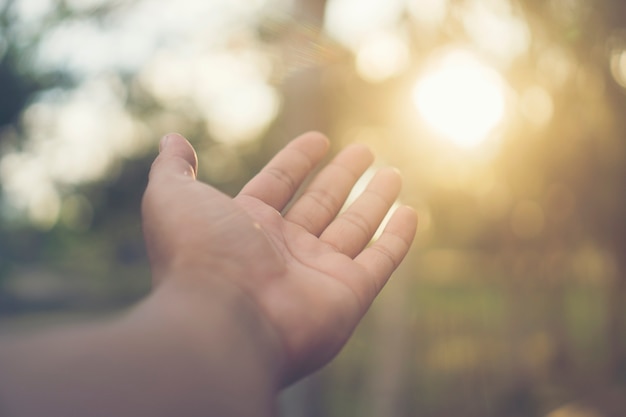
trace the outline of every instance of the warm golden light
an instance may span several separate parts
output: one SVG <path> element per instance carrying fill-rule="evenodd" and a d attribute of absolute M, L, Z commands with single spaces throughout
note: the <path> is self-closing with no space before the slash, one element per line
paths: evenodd
<path fill-rule="evenodd" d="M 373 35 L 360 46 L 356 58 L 357 70 L 362 78 L 370 82 L 378 82 L 383 81 L 399 73 L 408 64 L 409 56 L 409 52 L 406 44 L 397 34 L 381 32 Z"/>
<path fill-rule="evenodd" d="M 496 126 L 502 121 L 505 111 L 505 92 L 504 83 L 498 73 L 481 62 L 470 53 L 462 51 L 453 51 L 441 56 L 433 62 L 416 84 L 413 94 L 413 99 L 422 118 L 436 133 L 450 140 L 459 146 L 468 148 L 476 146 L 486 139 Z"/>

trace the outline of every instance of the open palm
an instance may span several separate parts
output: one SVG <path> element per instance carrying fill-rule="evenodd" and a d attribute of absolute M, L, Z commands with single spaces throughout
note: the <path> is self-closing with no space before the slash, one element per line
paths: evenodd
<path fill-rule="evenodd" d="M 351 189 L 373 160 L 370 150 L 360 145 L 350 146 L 340 153 L 314 177 L 302 192 L 296 195 L 301 185 L 326 154 L 329 142 L 321 134 L 309 133 L 294 140 L 281 151 L 233 198 L 195 180 L 196 158 L 192 147 L 179 135 L 170 135 L 152 169 L 143 205 L 144 228 L 155 279 L 162 280 L 179 277 L 189 271 L 200 271 L 208 286 L 217 280 L 228 281 L 253 301 L 259 315 L 265 319 L 279 340 L 285 365 L 283 384 L 320 367 L 337 353 L 384 284 L 407 252 L 415 232 L 416 216 L 412 209 L 402 206 L 396 210 L 381 236 L 368 247 L 369 242 L 399 193 L 401 178 L 394 169 L 381 169 L 374 177 L 360 197 L 343 212 L 339 213 Z"/>

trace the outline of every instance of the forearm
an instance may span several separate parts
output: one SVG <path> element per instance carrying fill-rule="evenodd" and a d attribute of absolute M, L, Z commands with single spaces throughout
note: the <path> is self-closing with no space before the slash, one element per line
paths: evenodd
<path fill-rule="evenodd" d="M 264 339 L 265 335 L 249 312 L 224 288 L 207 301 L 202 294 L 178 294 L 178 289 L 160 289 L 123 317 L 106 322 L 73 327 L 30 336 L 7 338 L 0 341 L 0 409 L 8 416 L 133 416 L 268 416 L 273 414 L 273 403 L 276 392 L 276 373 L 279 366 Z"/>

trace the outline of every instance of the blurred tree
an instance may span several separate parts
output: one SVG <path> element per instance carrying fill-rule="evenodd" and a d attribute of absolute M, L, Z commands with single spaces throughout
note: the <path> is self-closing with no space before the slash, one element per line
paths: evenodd
<path fill-rule="evenodd" d="M 114 185 L 109 181 L 92 183 L 80 188 L 63 187 L 67 195 L 88 195 L 95 208 L 93 229 L 67 227 L 60 222 L 51 230 L 42 230 L 29 224 L 27 214 L 15 212 L 6 200 L 5 190 L 0 186 L 0 202 L 2 221 L 0 225 L 0 313 L 10 313 L 55 308 L 66 308 L 70 305 L 99 308 L 111 290 L 117 295 L 129 293 L 131 299 L 139 294 L 136 283 L 115 291 L 116 283 L 107 290 L 83 287 L 88 296 L 81 300 L 80 293 L 68 287 L 58 300 L 55 291 L 40 299 L 36 287 L 34 299 L 14 297 L 14 290 L 8 291 L 6 278 L 17 273 L 24 276 L 23 282 L 28 282 L 30 276 L 42 276 L 38 284 L 45 287 L 55 274 L 66 275 L 69 279 L 85 274 L 85 266 L 91 261 L 84 259 L 68 261 L 68 253 L 86 253 L 78 248 L 92 248 L 96 253 L 90 253 L 94 266 L 116 265 L 119 257 L 128 260 L 128 247 L 132 247 L 135 262 L 142 253 L 138 211 L 140 196 L 145 183 L 145 174 L 140 174 L 133 170 L 129 180 L 125 166 Z M 122 3 L 116 2 L 79 8 L 73 7 L 64 0 L 56 0 L 46 6 L 50 10 L 38 20 L 36 29 L 17 12 L 22 3 L 18 0 L 0 1 L 0 157 L 25 149 L 30 139 L 24 125 L 24 111 L 41 96 L 52 91 L 70 91 L 80 83 L 68 68 L 45 67 L 37 64 L 35 57 L 43 41 L 50 32 L 71 22 L 100 22 L 119 9 Z M 108 279 L 113 268 L 101 268 L 92 275 L 92 286 L 99 287 L 98 281 Z M 102 251 L 103 245 L 92 245 L 99 239 L 110 244 L 118 250 Z M 116 239 L 115 230 L 133 231 L 130 236 Z M 102 224 L 112 220 L 118 221 L 114 228 Z M 139 162 L 144 173 L 150 164 Z M 148 271 L 144 271 L 143 278 L 144 283 Z M 35 271 L 42 267 L 41 274 Z M 141 290 L 146 288 L 140 284 Z"/>
<path fill-rule="evenodd" d="M 607 336 L 611 353 L 608 368 L 613 377 L 626 381 L 626 309 L 623 301 L 626 297 L 626 224 L 623 215 L 626 211 L 626 196 L 622 191 L 626 185 L 626 123 L 622 115 L 626 109 L 626 98 L 623 87 L 617 84 L 611 69 L 611 56 L 623 52 L 625 21 L 625 6 L 623 2 L 609 0 L 600 2 L 550 2 L 522 1 L 530 17 L 535 23 L 539 39 L 552 47 L 563 48 L 574 60 L 573 73 L 560 91 L 554 95 L 557 105 L 552 128 L 545 133 L 546 139 L 537 144 L 542 150 L 539 162 L 546 184 L 542 198 L 550 224 L 551 239 L 569 251 L 577 250 L 572 245 L 590 239 L 608 253 L 615 263 L 615 271 L 608 267 L 608 275 L 600 279 L 608 279 Z"/>

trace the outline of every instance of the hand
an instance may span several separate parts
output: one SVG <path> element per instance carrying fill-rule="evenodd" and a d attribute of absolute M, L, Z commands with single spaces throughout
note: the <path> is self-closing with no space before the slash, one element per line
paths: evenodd
<path fill-rule="evenodd" d="M 374 158 L 366 146 L 352 145 L 341 152 L 313 179 L 300 196 L 295 195 L 303 182 L 321 161 L 329 147 L 328 140 L 320 134 L 308 133 L 297 138 L 276 155 L 234 198 L 196 180 L 197 158 L 191 146 L 181 135 L 167 135 L 161 143 L 161 152 L 153 164 L 142 207 L 145 236 L 156 286 L 163 282 L 192 283 L 206 288 L 231 286 L 268 326 L 267 343 L 278 348 L 282 365 L 280 383 L 284 385 L 322 366 L 338 352 L 391 274 L 405 256 L 413 239 L 417 221 L 414 211 L 406 206 L 397 209 L 380 237 L 368 246 L 374 233 L 399 193 L 401 181 L 399 174 L 394 169 L 381 169 L 374 177 L 363 194 L 343 213 L 338 215 L 350 190 Z"/>

